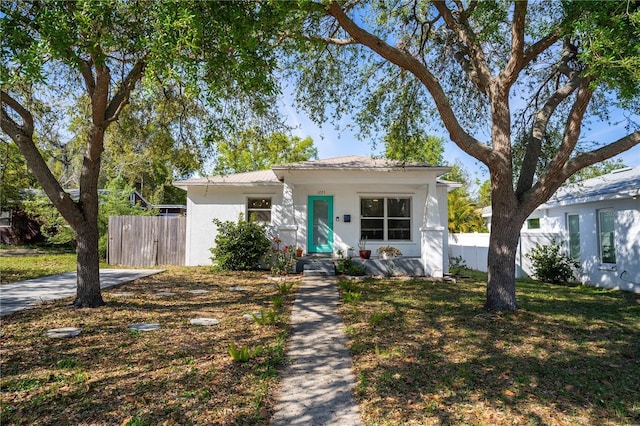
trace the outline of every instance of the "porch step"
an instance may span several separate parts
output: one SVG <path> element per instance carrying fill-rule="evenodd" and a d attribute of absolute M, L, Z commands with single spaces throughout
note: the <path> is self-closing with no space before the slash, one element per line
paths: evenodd
<path fill-rule="evenodd" d="M 302 272 L 304 276 L 335 276 L 335 266 L 331 258 L 310 258 L 302 258 L 298 260 L 296 267 L 296 271 Z"/>

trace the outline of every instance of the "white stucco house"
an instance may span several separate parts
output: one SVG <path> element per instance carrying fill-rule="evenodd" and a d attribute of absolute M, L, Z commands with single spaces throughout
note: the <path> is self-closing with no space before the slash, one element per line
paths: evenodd
<path fill-rule="evenodd" d="M 332 256 L 351 247 L 357 248 L 359 241 L 366 240 L 366 247 L 375 255 L 378 246 L 392 246 L 398 248 L 404 256 L 420 259 L 423 275 L 440 277 L 448 269 L 447 193 L 452 184 L 437 179 L 450 168 L 414 163 L 406 163 L 362 156 L 349 156 L 274 166 L 269 170 L 176 181 L 174 185 L 187 191 L 186 265 L 211 265 L 211 249 L 217 232 L 212 219 L 237 221 L 240 214 L 265 223 L 284 244 L 302 248 L 305 253 Z"/>
<path fill-rule="evenodd" d="M 558 189 L 548 201 L 537 208 L 526 221 L 521 231 L 520 245 L 516 262 L 520 276 L 533 275 L 530 262 L 525 256 L 537 243 L 546 244 L 553 240 L 564 245 L 567 254 L 580 263 L 578 278 L 582 283 L 607 288 L 622 289 L 640 293 L 640 167 L 615 170 L 608 174 L 573 184 L 567 184 Z M 486 268 L 486 253 L 481 252 L 483 247 L 488 246 L 488 234 L 463 234 L 450 241 L 450 252 L 468 259 L 467 264 L 475 266 L 474 257 L 478 259 L 478 264 L 484 263 Z M 490 209 L 483 215 L 490 220 Z"/>
<path fill-rule="evenodd" d="M 640 167 L 619 169 L 605 175 L 562 187 L 552 196 L 548 202 L 540 206 L 526 221 L 523 230 L 530 233 L 557 233 L 565 246 L 569 255 L 580 263 L 579 277 L 581 282 L 601 287 L 625 289 L 640 292 Z"/>

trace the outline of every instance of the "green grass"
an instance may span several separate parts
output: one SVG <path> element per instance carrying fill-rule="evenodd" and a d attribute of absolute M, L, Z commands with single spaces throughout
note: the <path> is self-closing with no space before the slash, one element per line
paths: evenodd
<path fill-rule="evenodd" d="M 465 424 L 586 425 L 600 424 L 619 425 L 640 424 L 640 295 L 582 287 L 557 286 L 528 281 L 518 283 L 519 311 L 512 313 L 490 314 L 482 310 L 486 289 L 484 276 L 475 274 L 473 278 L 455 283 L 423 281 L 370 280 L 349 284 L 349 291 L 362 293 L 358 301 L 341 304 L 357 379 L 356 396 L 366 425 L 394 425 Z"/>
<path fill-rule="evenodd" d="M 12 249 L 3 248 L 0 252 L 0 283 L 4 284 L 14 282 L 57 274 L 76 271 L 76 254 L 67 250 L 38 250 L 30 249 L 27 254 L 7 254 L 7 250 L 14 250 Z M 102 261 L 100 266 L 102 269 L 110 266 Z"/>

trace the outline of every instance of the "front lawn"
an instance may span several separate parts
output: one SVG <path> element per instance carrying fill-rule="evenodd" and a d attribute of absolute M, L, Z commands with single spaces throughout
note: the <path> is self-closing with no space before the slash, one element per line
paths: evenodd
<path fill-rule="evenodd" d="M 377 280 L 341 283 L 344 302 L 341 309 L 354 358 L 354 371 L 358 380 L 356 395 L 365 423 L 369 425 L 513 425 L 640 425 L 640 295 L 582 287 L 565 287 L 529 282 L 518 282 L 518 296 L 521 309 L 514 313 L 490 314 L 482 310 L 486 289 L 484 281 L 477 278 L 451 283 L 425 281 Z"/>
<path fill-rule="evenodd" d="M 9 283 L 51 275 L 74 271 L 76 270 L 76 254 L 72 252 L 61 250 L 4 247 L 0 249 L 0 284 Z"/>
<path fill-rule="evenodd" d="M 72 299 L 52 303 L 45 307 L 16 313 L 2 318 L 0 355 L 2 376 L 0 380 L 2 425 L 87 424 L 95 425 L 218 424 L 267 424 L 270 417 L 276 383 L 276 370 L 284 360 L 284 347 L 295 289 L 283 295 L 262 273 L 214 273 L 208 268 L 171 268 L 166 272 L 103 291 L 107 306 L 95 309 L 74 309 L 69 306 Z M 239 349 L 262 347 L 262 353 L 246 363 L 234 362 L 228 352 L 231 342 Z M 73 338 L 55 339 L 44 336 L 47 328 L 80 327 L 83 333 Z M 266 319 L 273 318 L 267 313 L 275 311 L 275 324 L 258 324 L 252 317 L 244 318 L 245 314 L 262 310 Z M 160 323 L 162 329 L 153 331 L 128 330 L 129 325 L 142 322 Z M 202 317 L 218 319 L 221 324 L 210 326 L 191 325 L 189 320 Z M 167 296 L 157 295 L 159 291 L 176 293 Z M 209 291 L 191 293 L 194 289 Z"/>

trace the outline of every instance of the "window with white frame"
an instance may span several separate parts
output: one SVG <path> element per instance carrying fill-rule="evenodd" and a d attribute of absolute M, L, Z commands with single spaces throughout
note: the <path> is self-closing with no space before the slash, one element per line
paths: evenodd
<path fill-rule="evenodd" d="M 249 197 L 247 200 L 247 220 L 267 224 L 271 224 L 271 205 L 272 205 L 270 197 Z"/>
<path fill-rule="evenodd" d="M 613 209 L 602 209 L 598 211 L 598 239 L 600 259 L 603 264 L 616 264 L 615 235 L 615 213 Z"/>
<path fill-rule="evenodd" d="M 579 215 L 575 214 L 567 214 L 566 218 L 566 222 L 568 234 L 569 255 L 573 260 L 580 261 L 580 232 Z"/>
<path fill-rule="evenodd" d="M 531 230 L 534 229 L 540 229 L 540 218 L 532 218 L 527 220 L 527 229 Z"/>
<path fill-rule="evenodd" d="M 12 210 L 6 209 L 0 209 L 0 227 L 11 227 L 12 223 Z"/>
<path fill-rule="evenodd" d="M 360 239 L 384 241 L 396 241 L 411 240 L 411 197 L 361 197 L 360 202 L 361 232 Z"/>

